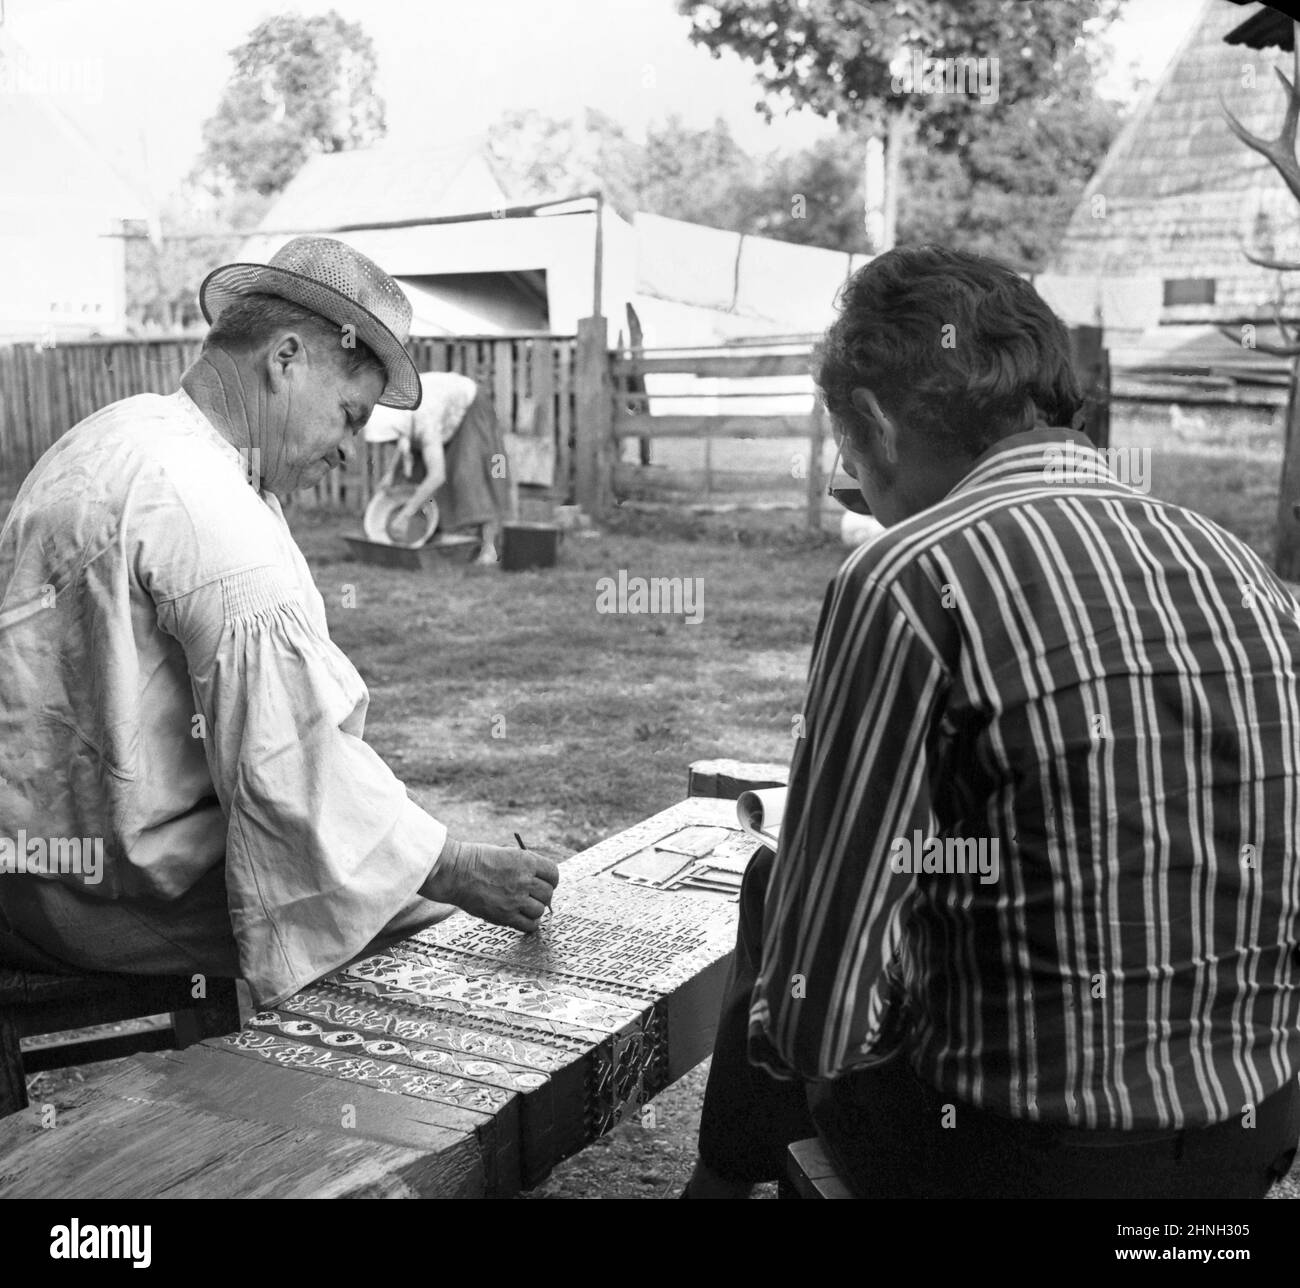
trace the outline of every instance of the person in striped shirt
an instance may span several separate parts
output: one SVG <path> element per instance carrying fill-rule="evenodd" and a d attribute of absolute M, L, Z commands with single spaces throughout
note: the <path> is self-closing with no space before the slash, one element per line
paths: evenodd
<path fill-rule="evenodd" d="M 1063 327 L 1026 281 L 993 260 L 932 246 L 889 251 L 853 276 L 821 350 L 817 377 L 848 472 L 886 531 L 852 553 L 831 582 L 821 611 L 778 851 L 755 858 L 742 893 L 740 940 L 720 1023 L 689 1198 L 736 1196 L 784 1172 L 784 1144 L 816 1127 L 855 1193 L 864 1197 L 1258 1197 L 1291 1165 L 1300 1131 L 1300 856 L 1300 604 L 1247 546 L 1204 516 L 1152 496 L 1141 456 L 1097 450 L 1078 429 L 1082 404 Z"/>

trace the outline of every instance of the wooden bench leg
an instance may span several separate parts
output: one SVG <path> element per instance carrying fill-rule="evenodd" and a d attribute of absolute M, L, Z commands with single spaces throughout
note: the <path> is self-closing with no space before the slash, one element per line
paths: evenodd
<path fill-rule="evenodd" d="M 787 1154 L 787 1173 L 796 1193 L 790 1196 L 804 1199 L 852 1199 L 853 1194 L 838 1172 L 819 1138 L 790 1143 Z"/>
<path fill-rule="evenodd" d="M 193 1045 L 207 1038 L 233 1033 L 241 1027 L 236 980 L 210 978 L 206 981 L 207 995 L 205 999 L 196 999 L 194 1007 L 172 1012 L 170 1016 L 177 1049 Z"/>
<path fill-rule="evenodd" d="M 0 1116 L 15 1113 L 27 1107 L 28 1101 L 21 1049 L 17 1028 L 8 1014 L 0 1013 Z"/>

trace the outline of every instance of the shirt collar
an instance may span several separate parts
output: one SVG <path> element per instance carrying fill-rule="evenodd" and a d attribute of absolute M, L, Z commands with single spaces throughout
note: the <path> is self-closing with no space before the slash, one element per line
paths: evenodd
<path fill-rule="evenodd" d="M 1083 434 L 1069 428 L 1036 428 L 1008 436 L 997 442 L 976 459 L 971 469 L 947 494 L 951 496 L 993 483 L 1032 482 L 1040 484 L 1067 483 L 1071 485 L 1102 484 L 1121 488 L 1125 487 L 1110 468 L 1106 454 L 1100 450 Z"/>

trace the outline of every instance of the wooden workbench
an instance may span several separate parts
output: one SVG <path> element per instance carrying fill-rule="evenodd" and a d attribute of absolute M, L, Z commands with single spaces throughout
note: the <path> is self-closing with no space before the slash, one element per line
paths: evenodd
<path fill-rule="evenodd" d="M 0 1122 L 0 1197 L 508 1196 L 541 1181 L 557 1163 L 607 1131 L 708 1055 L 734 935 L 739 878 L 756 845 L 737 828 L 734 801 L 698 798 L 682 802 L 564 862 L 552 914 L 528 937 L 459 914 L 380 954 L 354 962 L 253 1019 L 243 1032 L 178 1051 L 113 1061 L 53 1116 L 38 1103 Z"/>

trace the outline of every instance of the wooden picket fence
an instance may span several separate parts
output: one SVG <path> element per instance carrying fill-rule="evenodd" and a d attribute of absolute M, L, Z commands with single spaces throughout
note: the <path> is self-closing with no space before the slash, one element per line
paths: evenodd
<path fill-rule="evenodd" d="M 534 494 L 550 505 L 576 503 L 598 520 L 620 502 L 677 507 L 693 503 L 677 489 L 653 499 L 665 467 L 652 462 L 654 444 L 674 440 L 703 446 L 703 462 L 685 462 L 678 446 L 675 474 L 692 488 L 703 485 L 705 508 L 803 509 L 810 529 L 819 529 L 824 501 L 827 425 L 811 381 L 813 336 L 772 336 L 692 349 L 609 348 L 605 318 L 580 319 L 575 336 L 532 334 L 416 339 L 408 346 L 420 371 L 456 370 L 475 379 L 493 398 L 511 460 L 541 461 L 546 480 Z M 171 393 L 200 348 L 199 338 L 178 338 L 0 346 L 0 475 L 19 479 L 63 432 L 104 405 L 141 392 Z M 354 455 L 347 469 L 332 471 L 312 493 L 299 494 L 299 504 L 361 513 L 388 463 L 391 447 L 380 443 Z M 1109 365 L 1097 327 L 1071 330 L 1073 356 L 1088 395 L 1088 430 L 1096 443 L 1108 444 Z M 711 496 L 728 465 L 750 466 L 746 495 Z M 625 461 L 622 446 L 629 439 L 641 441 L 639 462 Z"/>
<path fill-rule="evenodd" d="M 613 411 L 610 432 L 615 444 L 611 469 L 613 497 L 621 504 L 652 509 L 803 511 L 809 531 L 821 531 L 826 495 L 829 448 L 825 412 L 812 384 L 813 349 L 818 336 L 762 336 L 709 347 L 683 348 L 624 348 L 611 354 Z M 1070 330 L 1071 355 L 1085 394 L 1086 433 L 1101 447 L 1109 443 L 1110 372 L 1100 327 L 1075 327 Z M 630 461 L 617 445 L 632 438 L 641 442 L 639 459 Z M 658 454 L 652 444 L 667 440 L 680 441 Z"/>
<path fill-rule="evenodd" d="M 804 509 L 810 529 L 819 529 L 825 488 L 825 419 L 811 380 L 813 335 L 757 337 L 714 346 L 687 348 L 626 348 L 611 355 L 615 409 L 611 434 L 617 444 L 633 438 L 641 443 L 638 462 L 625 461 L 616 449 L 614 492 L 628 504 L 653 508 L 738 509 Z M 655 463 L 655 441 L 692 439 L 702 450 L 687 463 L 678 452 L 671 466 Z M 767 466 L 740 472 L 733 467 L 760 453 L 736 440 L 780 441 L 784 446 L 766 455 Z M 682 494 L 678 486 L 684 477 L 699 495 Z M 717 452 L 734 468 L 718 468 Z"/>
<path fill-rule="evenodd" d="M 66 430 L 105 405 L 142 392 L 167 393 L 176 390 L 180 376 L 199 351 L 199 341 L 190 337 L 143 341 L 88 341 L 47 347 L 37 344 L 0 345 L 0 470 L 21 477 Z"/>
<path fill-rule="evenodd" d="M 86 341 L 46 347 L 32 343 L 0 346 L 0 473 L 19 480 L 65 431 L 105 405 L 139 393 L 171 393 L 201 348 L 199 337 Z M 577 389 L 574 337 L 529 334 L 413 339 L 408 347 L 419 371 L 453 370 L 468 375 L 491 393 L 501 426 L 506 433 L 547 443 L 555 466 L 549 500 L 567 504 L 573 493 Z M 299 495 L 300 504 L 361 513 L 388 461 L 389 445 L 377 444 L 356 455 L 346 469 L 333 471 L 312 492 Z"/>

